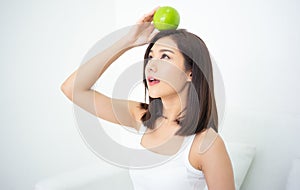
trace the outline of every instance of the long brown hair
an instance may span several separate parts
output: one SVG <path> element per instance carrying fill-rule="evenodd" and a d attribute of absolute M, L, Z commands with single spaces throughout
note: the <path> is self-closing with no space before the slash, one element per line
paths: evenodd
<path fill-rule="evenodd" d="M 145 68 L 148 62 L 148 57 L 151 49 L 156 42 L 158 40 L 163 37 L 169 37 L 176 43 L 179 50 L 183 54 L 184 60 L 184 65 L 186 70 L 192 70 L 192 79 L 187 101 L 187 106 L 182 113 L 178 116 L 177 122 L 181 127 L 176 133 L 176 135 L 185 136 L 191 135 L 199 132 L 211 127 L 217 132 L 218 130 L 218 120 L 217 111 L 214 94 L 213 75 L 212 65 L 208 49 L 202 39 L 195 35 L 183 29 L 176 30 L 164 30 L 155 35 L 146 49 L 144 57 L 144 61 L 143 82 L 145 86 L 145 101 L 146 99 L 146 91 L 148 88 L 145 76 Z M 155 128 L 154 124 L 157 118 L 161 117 L 163 105 L 160 98 L 151 98 L 149 95 L 149 105 L 145 103 L 141 103 L 141 107 L 148 110 L 142 117 L 141 120 L 145 126 L 151 129 Z"/>

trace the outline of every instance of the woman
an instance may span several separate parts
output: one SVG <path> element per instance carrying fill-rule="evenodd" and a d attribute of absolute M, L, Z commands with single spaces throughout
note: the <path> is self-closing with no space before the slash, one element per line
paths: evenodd
<path fill-rule="evenodd" d="M 135 189 L 203 189 L 205 185 L 211 190 L 231 190 L 235 188 L 234 183 L 232 165 L 223 141 L 218 132 L 218 120 L 213 88 L 212 66 L 209 54 L 205 44 L 199 37 L 184 30 L 172 30 L 156 33 L 151 23 L 156 9 L 155 9 L 139 20 L 137 25 L 133 26 L 128 34 L 81 66 L 73 73 L 67 79 L 61 86 L 62 91 L 69 99 L 82 108 L 98 117 L 114 123 L 131 127 L 139 131 L 146 131 L 141 140 L 140 145 L 145 148 L 155 153 L 163 155 L 170 155 L 179 154 L 176 158 L 161 166 L 142 170 L 129 170 Z M 149 93 L 149 104 L 128 100 L 113 99 L 91 88 L 107 68 L 119 57 L 129 49 L 149 43 L 150 42 L 145 54 L 144 69 L 143 74 L 145 87 Z M 191 138 L 191 142 L 182 153 L 178 151 L 184 137 Z"/>

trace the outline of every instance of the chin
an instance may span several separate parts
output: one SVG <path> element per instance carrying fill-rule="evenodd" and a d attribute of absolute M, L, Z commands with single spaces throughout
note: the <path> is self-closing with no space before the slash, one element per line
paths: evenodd
<path fill-rule="evenodd" d="M 150 93 L 149 97 L 154 98 L 161 98 L 161 96 L 155 95 L 151 95 Z"/>
<path fill-rule="evenodd" d="M 149 92 L 149 97 L 154 98 L 160 98 L 164 95 L 160 92 L 155 92 L 151 91 L 153 92 Z"/>
<path fill-rule="evenodd" d="M 148 89 L 148 93 L 151 98 L 160 98 L 172 96 L 177 94 L 180 92 L 176 92 L 173 88 L 170 88 L 167 86 L 163 87 L 162 87 L 158 89 L 156 88 L 157 89 L 152 88 L 154 89 Z"/>

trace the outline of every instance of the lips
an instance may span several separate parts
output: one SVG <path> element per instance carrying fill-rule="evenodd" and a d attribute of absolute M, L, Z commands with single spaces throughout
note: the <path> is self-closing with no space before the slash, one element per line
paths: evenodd
<path fill-rule="evenodd" d="M 148 80 L 148 84 L 151 86 L 152 86 L 159 83 L 161 81 L 151 76 L 150 76 L 146 79 Z"/>

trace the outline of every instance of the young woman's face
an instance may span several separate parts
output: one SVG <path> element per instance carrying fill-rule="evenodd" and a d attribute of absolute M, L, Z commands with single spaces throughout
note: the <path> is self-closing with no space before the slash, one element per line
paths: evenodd
<path fill-rule="evenodd" d="M 191 79 L 190 75 L 190 71 L 185 71 L 184 64 L 184 58 L 181 52 L 178 50 L 177 45 L 170 37 L 163 37 L 156 42 L 151 49 L 148 57 L 149 59 L 147 64 L 145 68 L 145 75 L 147 83 L 149 93 L 150 97 L 155 98 L 161 97 L 161 98 L 180 93 L 187 84 Z"/>

